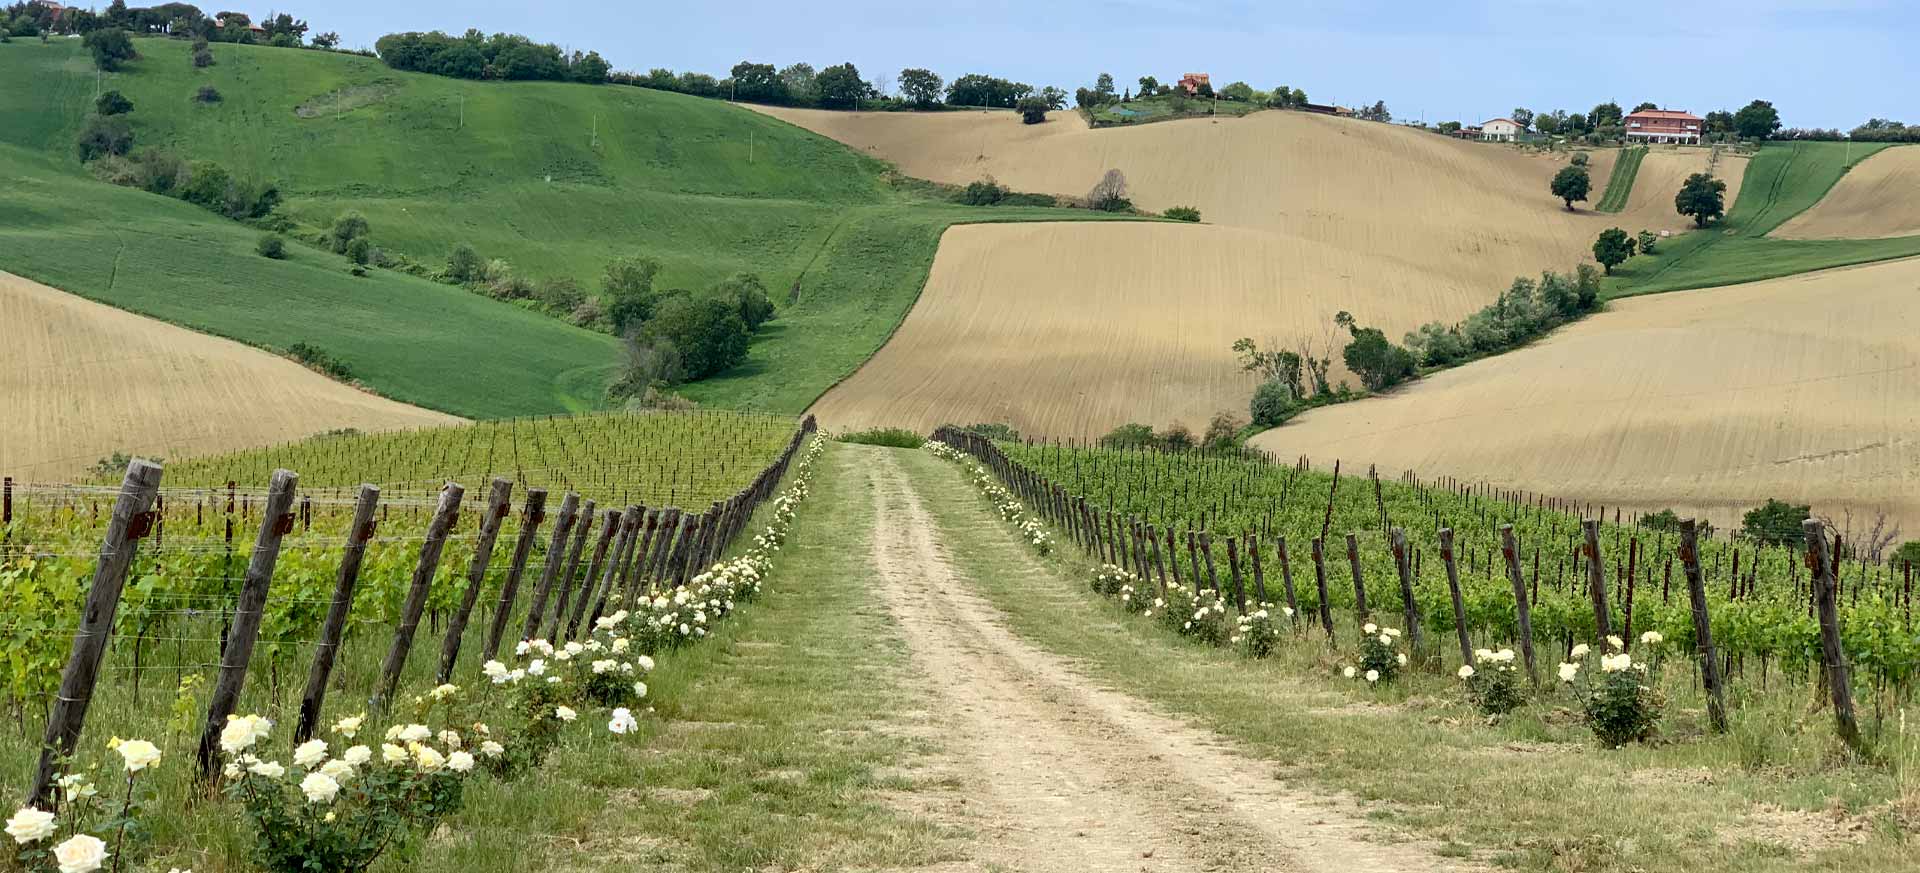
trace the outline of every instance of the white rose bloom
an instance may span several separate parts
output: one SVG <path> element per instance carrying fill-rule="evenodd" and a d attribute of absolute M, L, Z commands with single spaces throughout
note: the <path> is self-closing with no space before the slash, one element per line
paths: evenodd
<path fill-rule="evenodd" d="M 458 749 L 462 747 L 462 740 L 460 736 L 457 732 L 450 729 L 439 731 L 437 737 L 441 743 L 450 749 Z"/>
<path fill-rule="evenodd" d="M 356 766 L 362 765 L 371 759 L 371 750 L 366 745 L 356 745 L 346 750 L 342 756 L 342 760 L 351 765 Z"/>
<path fill-rule="evenodd" d="M 482 666 L 482 673 L 486 676 L 495 684 L 501 684 L 505 682 L 509 674 L 508 668 L 501 662 L 497 660 L 488 660 Z"/>
<path fill-rule="evenodd" d="M 572 651 L 562 650 L 554 653 L 552 657 L 556 662 L 566 662 L 571 660 L 574 656 Z"/>
<path fill-rule="evenodd" d="M 29 807 L 23 807 L 6 820 L 5 832 L 18 844 L 23 845 L 51 837 L 57 832 L 56 816 L 52 813 Z"/>
<path fill-rule="evenodd" d="M 105 842 L 96 837 L 86 834 L 78 834 L 55 847 L 52 853 L 61 873 L 91 873 L 101 867 L 109 855 Z"/>
<path fill-rule="evenodd" d="M 122 742 L 117 749 L 124 761 L 126 771 L 130 773 L 138 772 L 157 763 L 161 757 L 161 750 L 151 742 L 137 739 Z"/>
<path fill-rule="evenodd" d="M 487 757 L 497 757 L 504 753 L 504 747 L 491 739 L 480 744 L 480 752 Z"/>
<path fill-rule="evenodd" d="M 293 757 L 295 764 L 304 768 L 311 768 L 326 759 L 328 746 L 324 740 L 314 739 L 300 745 L 294 750 Z"/>
<path fill-rule="evenodd" d="M 546 664 L 544 660 L 535 658 L 531 661 L 525 669 L 527 675 L 538 676 L 543 675 L 546 670 Z"/>
<path fill-rule="evenodd" d="M 641 670 L 647 672 L 651 672 L 655 667 L 655 662 L 651 657 L 644 655 L 640 655 L 635 660 Z"/>
<path fill-rule="evenodd" d="M 248 772 L 271 779 L 278 779 L 284 776 L 285 768 L 277 762 L 271 761 L 261 761 L 252 764 L 247 768 Z"/>
<path fill-rule="evenodd" d="M 625 734 L 638 728 L 638 723 L 628 708 L 622 707 L 614 709 L 611 719 L 608 724 L 609 731 L 616 734 Z"/>
<path fill-rule="evenodd" d="M 611 652 L 615 654 L 620 654 L 626 652 L 630 646 L 630 641 L 626 638 L 622 637 L 614 640 L 610 647 Z"/>
<path fill-rule="evenodd" d="M 1377 638 L 1382 645 L 1392 645 L 1393 638 L 1390 635 L 1382 634 Z"/>
<path fill-rule="evenodd" d="M 398 736 L 401 741 L 409 743 L 423 742 L 432 737 L 432 730 L 423 724 L 410 724 L 403 727 Z"/>
<path fill-rule="evenodd" d="M 340 719 L 333 727 L 334 732 L 346 739 L 353 739 L 357 734 L 365 719 L 365 714 Z"/>
<path fill-rule="evenodd" d="M 390 764 L 400 764 L 408 759 L 407 749 L 394 744 L 388 743 L 383 745 L 381 749 L 383 761 Z"/>
<path fill-rule="evenodd" d="M 450 684 L 441 684 L 430 692 L 430 696 L 435 700 L 443 700 L 457 693 L 459 690 L 457 686 Z"/>
<path fill-rule="evenodd" d="M 516 655 L 525 656 L 531 651 L 532 647 L 530 641 L 522 640 L 516 646 L 515 651 Z"/>
<path fill-rule="evenodd" d="M 634 682 L 633 689 L 636 697 L 643 698 L 648 694 L 648 686 L 643 682 Z"/>
<path fill-rule="evenodd" d="M 355 770 L 353 765 L 342 759 L 334 759 L 326 762 L 316 772 L 324 774 L 332 778 L 338 783 L 343 783 L 355 775 Z"/>
<path fill-rule="evenodd" d="M 1378 626 L 1375 624 L 1370 622 L 1363 625 L 1363 632 L 1369 635 L 1377 634 L 1378 630 Z"/>
<path fill-rule="evenodd" d="M 1468 679 L 1475 674 L 1474 668 L 1470 665 L 1462 665 L 1457 672 L 1460 679 Z"/>
<path fill-rule="evenodd" d="M 1640 637 L 1641 643 L 1645 645 L 1656 645 L 1664 641 L 1663 635 L 1656 631 L 1645 631 Z"/>
<path fill-rule="evenodd" d="M 1587 644 L 1582 643 L 1574 646 L 1570 652 L 1570 657 L 1574 659 L 1579 659 L 1584 657 L 1591 651 Z"/>
<path fill-rule="evenodd" d="M 1616 650 L 1624 648 L 1624 642 L 1619 636 L 1613 635 L 1608 635 L 1606 639 L 1609 645 Z"/>
<path fill-rule="evenodd" d="M 1377 682 L 1380 675 L 1377 670 L 1369 669 L 1365 674 L 1365 679 L 1370 683 Z"/>
<path fill-rule="evenodd" d="M 456 751 L 448 755 L 446 761 L 447 770 L 458 773 L 471 772 L 476 762 L 470 753 L 463 751 Z"/>
<path fill-rule="evenodd" d="M 1342 672 L 1344 677 L 1349 679 L 1354 678 L 1356 674 L 1356 668 L 1349 666 L 1344 668 Z"/>
<path fill-rule="evenodd" d="M 430 773 L 437 771 L 446 764 L 447 759 L 430 746 L 422 745 L 412 747 L 413 758 L 416 766 L 421 772 Z"/>
<path fill-rule="evenodd" d="M 311 772 L 300 782 L 300 789 L 310 803 L 331 803 L 339 793 L 340 785 L 333 777 L 321 772 Z"/>
<path fill-rule="evenodd" d="M 1578 663 L 1562 663 L 1557 670 L 1561 681 L 1570 683 L 1577 677 L 1580 667 Z"/>
<path fill-rule="evenodd" d="M 1408 662 L 1407 656 L 1403 653 L 1396 654 L 1396 660 L 1399 666 L 1406 666 Z"/>
<path fill-rule="evenodd" d="M 573 722 L 577 717 L 577 713 L 572 709 L 563 705 L 555 708 L 555 716 L 563 722 Z"/>
<path fill-rule="evenodd" d="M 571 641 L 565 644 L 564 651 L 570 656 L 577 656 L 585 651 L 585 646 L 579 642 Z"/>

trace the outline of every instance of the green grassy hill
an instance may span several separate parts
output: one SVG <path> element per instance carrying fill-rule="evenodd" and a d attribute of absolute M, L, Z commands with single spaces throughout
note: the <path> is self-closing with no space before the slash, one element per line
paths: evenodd
<path fill-rule="evenodd" d="M 1607 289 L 1611 297 L 1749 282 L 1815 270 L 1920 254 L 1920 237 L 1867 240 L 1793 240 L 1768 238 L 1766 234 L 1819 201 L 1853 165 L 1888 146 L 1884 143 L 1784 142 L 1765 144 L 1747 164 L 1738 200 L 1720 223 L 1663 241 L 1655 255 L 1635 257 L 1615 268 Z"/>
<path fill-rule="evenodd" d="M 222 220 L 175 202 L 86 180 L 70 146 L 97 89 L 118 89 L 134 102 L 135 150 L 156 146 L 278 183 L 284 195 L 283 212 L 311 232 L 349 208 L 367 215 L 376 245 L 425 265 L 439 267 L 454 244 L 466 242 L 535 279 L 569 276 L 591 291 L 611 258 L 644 254 L 663 263 L 656 287 L 699 290 L 738 270 L 760 274 L 780 305 L 780 317 L 757 337 L 746 365 L 684 392 L 702 402 L 796 412 L 878 349 L 917 297 L 941 231 L 956 221 L 1099 217 L 1085 211 L 968 208 L 942 202 L 923 186 L 894 184 L 885 165 L 797 127 L 722 102 L 629 87 L 467 81 L 392 71 L 374 58 L 216 43 L 212 68 L 193 69 L 186 42 L 142 38 L 140 56 L 122 72 L 97 76 L 77 41 L 0 45 L 0 80 L 32 85 L 1 90 L 0 172 L 37 175 L 68 190 L 38 206 L 46 235 L 79 235 L 103 213 L 117 214 L 142 201 L 122 229 L 145 229 L 158 213 L 207 227 Z M 500 415 L 574 408 L 596 396 L 619 356 L 615 341 L 453 288 L 376 271 L 377 280 L 315 279 L 313 306 L 338 309 L 328 282 L 394 289 L 362 295 L 351 317 L 384 320 L 405 294 L 464 294 L 499 323 L 459 327 L 466 358 L 514 356 L 533 343 L 592 349 L 539 375 L 570 390 L 553 392 L 547 407 L 497 404 L 484 379 L 403 394 L 388 370 L 361 361 L 374 351 L 341 336 L 335 351 L 382 393 L 465 414 Z M 148 298 L 167 294 L 125 287 L 177 283 L 186 268 L 156 260 L 128 279 L 77 281 L 80 275 L 114 274 L 101 247 L 75 244 L 55 265 L 17 245 L 0 245 L 0 269 L 13 269 L 66 289 L 257 344 L 282 345 L 243 311 L 283 315 L 309 291 L 298 280 L 267 287 L 245 280 L 265 259 L 243 257 L 252 233 L 232 224 L 234 262 L 215 266 L 199 258 L 191 272 L 216 274 L 229 305 L 212 310 L 187 299 L 165 307 Z M 202 84 L 218 88 L 223 101 L 203 106 L 190 99 Z M 317 267 L 340 259 L 304 248 L 293 260 Z"/>

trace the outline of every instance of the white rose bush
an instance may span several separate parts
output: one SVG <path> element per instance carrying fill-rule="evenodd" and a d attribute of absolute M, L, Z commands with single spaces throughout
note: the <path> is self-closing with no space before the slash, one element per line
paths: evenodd
<path fill-rule="evenodd" d="M 90 873 L 111 865 L 123 867 L 124 856 L 136 851 L 146 835 L 139 822 L 144 800 L 137 789 L 141 776 L 158 768 L 165 754 L 150 740 L 113 738 L 107 742 L 109 763 L 98 766 L 112 768 L 114 756 L 125 779 L 117 803 L 106 799 L 85 772 L 73 771 L 58 776 L 55 802 L 50 810 L 29 806 L 18 807 L 6 820 L 4 830 L 14 849 L 13 856 L 20 869 L 37 872 Z"/>
<path fill-rule="evenodd" d="M 1022 540 L 1042 556 L 1053 553 L 1054 541 L 1044 519 L 1037 514 L 1030 513 L 1014 492 L 1003 486 L 991 472 L 962 452 L 937 441 L 928 441 L 923 448 L 938 457 L 959 464 L 967 470 L 970 480 L 984 495 L 1003 519 L 1015 527 Z"/>
<path fill-rule="evenodd" d="M 1392 682 L 1409 662 L 1408 656 L 1401 649 L 1401 630 L 1369 622 L 1362 626 L 1358 663 L 1341 671 L 1345 677 L 1361 679 L 1370 686 Z"/>
<path fill-rule="evenodd" d="M 1636 661 L 1619 637 L 1608 637 L 1606 652 L 1596 654 L 1584 643 L 1571 648 L 1568 661 L 1558 667 L 1558 677 L 1579 699 L 1585 721 L 1603 746 L 1613 748 L 1653 737 L 1666 701 L 1656 688 L 1649 662 L 1644 659 Z M 1658 646 L 1662 640 L 1657 632 L 1649 632 L 1641 638 L 1648 646 Z"/>
<path fill-rule="evenodd" d="M 1510 647 L 1497 650 L 1475 649 L 1475 665 L 1462 665 L 1457 674 L 1466 686 L 1468 699 L 1484 714 L 1491 716 L 1505 715 L 1525 703 L 1525 696 L 1515 664 L 1515 653 Z"/>
<path fill-rule="evenodd" d="M 1283 607 L 1276 608 L 1274 604 L 1262 602 L 1251 612 L 1238 616 L 1234 630 L 1228 642 L 1237 652 L 1249 658 L 1258 659 L 1269 657 L 1282 639 L 1281 623 L 1276 619 L 1282 615 L 1291 617 L 1291 611 Z"/>

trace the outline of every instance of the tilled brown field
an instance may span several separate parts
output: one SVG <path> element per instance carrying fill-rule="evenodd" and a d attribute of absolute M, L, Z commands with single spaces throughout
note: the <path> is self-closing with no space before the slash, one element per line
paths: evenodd
<path fill-rule="evenodd" d="M 1896 146 L 1882 150 L 1851 168 L 1819 202 L 1775 229 L 1770 236 L 1791 239 L 1873 239 L 1920 235 L 1920 146 Z"/>
<path fill-rule="evenodd" d="M 1912 531 L 1920 528 L 1920 273 L 1920 258 L 1740 285 L 1625 300 L 1526 349 L 1433 375 L 1386 396 L 1318 410 L 1255 438 L 1254 445 L 1289 458 L 1304 454 L 1320 463 L 1379 464 L 1383 472 L 1419 471 L 1639 508 L 1698 512 L 1722 524 L 1736 521 L 1739 511 L 1773 497 L 1814 504 L 1816 512 L 1865 516 L 1883 508 Z"/>
<path fill-rule="evenodd" d="M 304 437 L 337 427 L 377 430 L 449 423 L 460 419 L 374 396 L 333 381 L 286 359 L 231 341 L 201 334 L 80 298 L 10 274 L 0 273 L 0 394 L 7 412 L 0 416 L 0 473 L 31 481 L 68 480 L 114 450 L 170 458 L 243 448 Z M 128 442 L 127 434 L 140 434 L 139 444 Z"/>

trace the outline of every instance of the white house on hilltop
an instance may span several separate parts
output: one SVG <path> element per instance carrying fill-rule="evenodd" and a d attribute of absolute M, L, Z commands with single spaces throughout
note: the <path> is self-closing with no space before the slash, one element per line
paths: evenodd
<path fill-rule="evenodd" d="M 1480 138 L 1484 141 L 1494 141 L 1513 142 L 1521 132 L 1521 127 L 1517 122 L 1504 117 L 1487 121 L 1481 125 Z"/>

